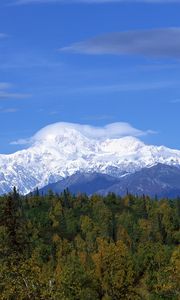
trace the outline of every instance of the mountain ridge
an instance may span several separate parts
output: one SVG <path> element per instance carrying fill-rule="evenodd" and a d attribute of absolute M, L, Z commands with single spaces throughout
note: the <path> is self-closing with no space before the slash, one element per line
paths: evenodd
<path fill-rule="evenodd" d="M 39 190 L 40 194 L 47 194 L 50 190 L 55 193 L 59 194 L 68 189 L 71 193 L 76 194 L 81 193 L 85 193 L 89 196 L 93 194 L 100 194 L 104 196 L 110 193 L 114 193 L 118 195 L 123 196 L 128 193 L 133 194 L 140 196 L 145 195 L 162 198 L 163 197 L 172 197 L 172 198 L 180 196 L 180 168 L 159 164 L 152 167 L 145 168 L 133 174 L 128 175 L 120 178 L 116 178 L 105 174 L 91 173 L 78 173 L 68 177 L 56 183 L 50 184 Z"/>

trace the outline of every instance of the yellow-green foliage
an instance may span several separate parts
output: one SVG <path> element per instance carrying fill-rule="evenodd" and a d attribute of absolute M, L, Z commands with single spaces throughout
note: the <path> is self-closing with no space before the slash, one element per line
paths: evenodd
<path fill-rule="evenodd" d="M 158 201 L 145 196 L 141 197 L 127 195 L 123 198 L 110 194 L 105 197 L 94 195 L 89 198 L 85 195 L 73 196 L 67 191 L 60 195 L 54 195 L 51 191 L 47 196 L 33 195 L 26 197 L 19 196 L 15 189 L 11 194 L 0 197 L 0 300 L 103 300 L 134 300 L 142 299 L 146 300 L 171 299 L 178 300 L 180 296 L 179 284 L 180 280 L 180 258 L 179 237 L 180 199 L 171 200 L 163 199 Z"/>

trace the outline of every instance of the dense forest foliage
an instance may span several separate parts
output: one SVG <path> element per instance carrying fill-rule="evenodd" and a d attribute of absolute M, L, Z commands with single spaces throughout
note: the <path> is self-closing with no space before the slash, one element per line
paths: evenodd
<path fill-rule="evenodd" d="M 179 299 L 180 295 L 179 283 L 180 279 L 180 250 L 179 245 L 180 233 L 179 229 L 180 211 L 180 200 L 152 199 L 146 196 L 140 197 L 128 195 L 122 198 L 112 193 L 105 197 L 97 195 L 89 197 L 83 194 L 72 196 L 67 189 L 62 195 L 54 195 L 51 191 L 45 196 L 41 196 L 37 193 L 26 197 L 20 196 L 15 189 L 12 193 L 0 197 L 0 300 L 42 299 L 46 300 L 50 299 L 65 300 L 96 300 L 100 299 L 107 300 L 132 299 Z"/>

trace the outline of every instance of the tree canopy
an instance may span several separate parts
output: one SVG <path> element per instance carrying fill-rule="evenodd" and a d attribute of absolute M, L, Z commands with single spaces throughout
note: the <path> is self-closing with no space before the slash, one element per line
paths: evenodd
<path fill-rule="evenodd" d="M 73 195 L 67 190 L 59 195 L 50 192 L 46 195 L 41 195 L 37 192 L 25 197 L 18 194 L 15 188 L 12 193 L 0 197 L 0 300 L 24 300 L 29 299 L 56 300 L 100 300 L 143 299 L 147 300 L 170 299 L 178 300 L 180 296 L 179 284 L 180 280 L 180 249 L 179 245 L 180 235 L 179 227 L 180 219 L 180 199 L 171 200 L 167 199 L 156 200 L 145 196 L 140 197 L 131 195 L 120 197 L 114 194 L 110 194 L 105 197 L 98 195 L 93 195 L 88 198 L 86 194 Z"/>

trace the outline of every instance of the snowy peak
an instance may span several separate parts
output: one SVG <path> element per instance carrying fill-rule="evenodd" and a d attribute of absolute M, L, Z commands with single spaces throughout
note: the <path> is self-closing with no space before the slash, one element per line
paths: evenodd
<path fill-rule="evenodd" d="M 83 136 L 78 128 L 74 127 L 73 128 L 73 124 L 59 123 L 55 123 L 57 124 L 50 125 L 44 128 L 37 133 L 32 139 L 32 142 L 33 140 L 35 145 L 37 142 L 41 142 L 50 144 L 52 143 L 61 145 L 63 142 L 71 139 L 71 143 L 76 142 L 77 142 L 77 139 L 82 141 L 83 140 L 84 142 L 85 136 Z"/>
<path fill-rule="evenodd" d="M 72 175 L 78 172 L 93 173 L 95 172 L 110 175 L 119 178 L 123 176 L 160 163 L 162 164 L 180 166 L 180 151 L 167 148 L 162 146 L 160 147 L 146 145 L 137 138 L 129 135 L 131 132 L 135 136 L 142 134 L 139 130 L 134 129 L 125 123 L 119 123 L 111 124 L 101 128 L 91 127 L 93 126 L 67 123 L 57 123 L 48 126 L 42 129 L 31 138 L 23 142 L 29 143 L 29 148 L 10 155 L 0 155 L 0 193 L 8 192 L 15 185 L 21 193 L 28 193 L 38 186 L 39 188 Z"/>
<path fill-rule="evenodd" d="M 146 145 L 138 139 L 137 138 L 128 136 L 129 137 L 118 138 L 120 139 L 108 139 L 104 141 L 101 143 L 101 147 L 104 152 L 118 153 L 120 155 L 122 152 L 122 156 L 123 155 L 128 152 L 128 153 L 132 153 L 139 150 L 140 149 Z"/>

